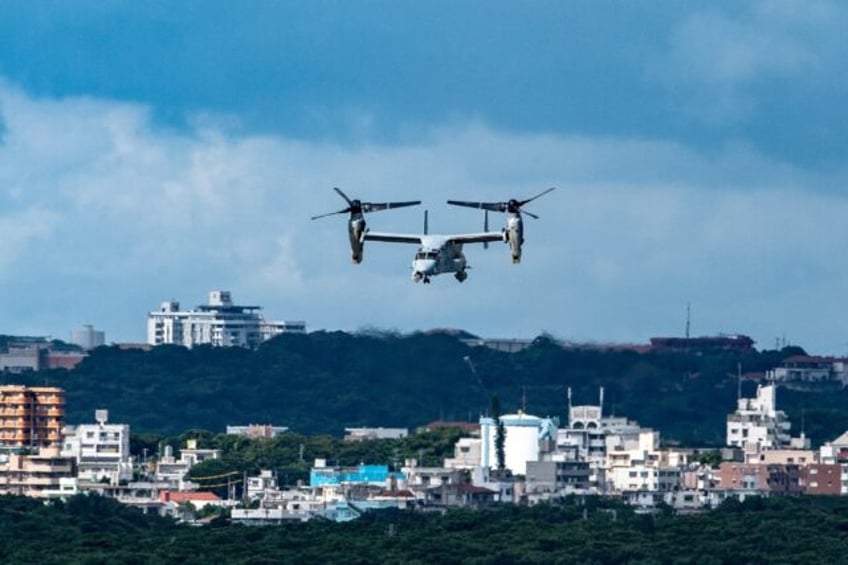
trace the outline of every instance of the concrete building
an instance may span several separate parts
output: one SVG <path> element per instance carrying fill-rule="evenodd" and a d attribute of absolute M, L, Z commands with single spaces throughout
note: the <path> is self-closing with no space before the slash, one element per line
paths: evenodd
<path fill-rule="evenodd" d="M 259 438 L 270 439 L 288 431 L 288 427 L 265 425 L 251 424 L 246 426 L 230 425 L 226 425 L 226 435 L 234 435 L 252 438 Z"/>
<path fill-rule="evenodd" d="M 305 323 L 301 321 L 291 322 L 267 322 L 258 312 L 262 307 L 237 305 L 233 303 L 230 292 L 222 290 L 214 290 L 209 293 L 208 303 L 187 311 L 181 311 L 179 302 L 171 301 L 162 303 L 159 310 L 148 313 L 147 328 L 147 342 L 152 345 L 173 344 L 189 347 L 200 344 L 210 344 L 216 346 L 231 346 L 254 347 L 275 336 L 284 333 L 306 333 Z"/>
<path fill-rule="evenodd" d="M 721 489 L 766 491 L 773 494 L 799 494 L 803 492 L 802 478 L 802 467 L 797 464 L 773 464 L 759 463 L 749 464 L 733 462 L 723 462 L 719 469 L 719 485 Z"/>
<path fill-rule="evenodd" d="M 516 475 L 525 475 L 527 461 L 537 461 L 540 457 L 540 442 L 545 436 L 556 435 L 555 426 L 551 432 L 552 421 L 520 412 L 500 416 L 504 429 L 504 463 L 505 469 Z M 481 445 L 481 466 L 485 469 L 496 469 L 498 465 L 496 446 L 497 426 L 495 420 L 489 417 L 480 417 L 482 447 Z"/>
<path fill-rule="evenodd" d="M 461 470 L 455 468 L 441 467 L 420 467 L 416 459 L 409 459 L 404 461 L 404 465 L 401 469 L 402 478 L 400 484 L 389 485 L 394 487 L 392 488 L 404 487 L 416 492 L 422 489 L 427 489 L 436 486 L 451 484 L 457 484 L 463 482 Z"/>
<path fill-rule="evenodd" d="M 85 350 L 90 350 L 105 345 L 105 332 L 96 330 L 92 325 L 86 324 L 82 328 L 73 330 L 70 337 L 70 342 L 80 347 Z"/>
<path fill-rule="evenodd" d="M 75 460 L 71 457 L 61 456 L 58 446 L 41 449 L 35 454 L 25 455 L 12 453 L 3 455 L 0 459 L 0 494 L 10 494 L 46 498 L 56 493 L 61 493 L 65 484 L 62 480 L 72 479 L 76 473 Z"/>
<path fill-rule="evenodd" d="M 315 461 L 315 465 L 310 471 L 310 488 L 332 487 L 344 485 L 369 485 L 383 487 L 395 482 L 405 480 L 403 473 L 390 472 L 387 465 L 360 465 L 354 468 L 342 468 L 326 467 L 324 459 Z"/>
<path fill-rule="evenodd" d="M 0 445 L 8 447 L 44 447 L 59 446 L 61 442 L 61 433 L 65 410 L 64 390 L 56 387 L 29 387 L 21 385 L 1 385 L 0 390 Z"/>
<path fill-rule="evenodd" d="M 482 438 L 475 438 L 463 437 L 458 440 L 454 447 L 454 457 L 445 459 L 444 464 L 446 468 L 450 468 L 470 470 L 479 466 L 481 461 L 482 453 Z"/>
<path fill-rule="evenodd" d="M 62 455 L 74 458 L 77 464 L 79 480 L 93 482 L 107 481 L 114 485 L 130 481 L 134 477 L 130 451 L 130 425 L 108 423 L 108 410 L 96 410 L 95 415 L 96 423 L 65 427 Z"/>
<path fill-rule="evenodd" d="M 585 492 L 590 486 L 589 480 L 590 474 L 588 461 L 550 461 L 528 461 L 526 469 L 526 493 L 534 494 L 546 492 L 553 493 Z"/>
<path fill-rule="evenodd" d="M 659 432 L 645 430 L 640 433 L 638 443 L 634 445 L 627 444 L 607 451 L 605 468 L 607 483 L 607 489 L 616 492 L 631 492 L 635 491 L 664 492 L 675 490 L 682 486 L 683 467 L 688 463 L 686 453 L 670 450 L 659 450 Z"/>
<path fill-rule="evenodd" d="M 843 386 L 848 383 L 848 368 L 846 364 L 846 359 L 829 357 L 799 355 L 785 359 L 778 367 L 766 373 L 766 378 L 771 381 L 789 386 L 808 385 L 826 385 Z"/>
<path fill-rule="evenodd" d="M 843 466 L 836 464 L 810 463 L 803 466 L 801 472 L 801 483 L 806 494 L 823 495 L 837 495 L 844 494 L 843 489 Z"/>
<path fill-rule="evenodd" d="M 556 452 L 565 457 L 588 462 L 590 471 L 590 488 L 602 493 L 607 487 L 607 453 L 612 450 L 638 449 L 640 434 L 644 431 L 639 424 L 624 417 L 603 416 L 604 388 L 599 389 L 599 405 L 572 405 L 572 389 L 568 388 L 568 427 L 557 429 Z"/>
<path fill-rule="evenodd" d="M 727 432 L 726 441 L 728 446 L 744 448 L 748 445 L 754 446 L 758 449 L 764 449 L 777 448 L 789 445 L 791 440 L 789 433 L 791 425 L 785 412 L 776 409 L 776 385 L 758 385 L 755 398 L 739 398 L 737 404 L 737 411 L 727 416 Z"/>
<path fill-rule="evenodd" d="M 378 427 L 374 428 L 368 427 L 360 428 L 345 428 L 345 432 L 344 441 L 352 441 L 394 439 L 400 439 L 408 437 L 408 428 L 386 428 Z"/>
<path fill-rule="evenodd" d="M 185 448 L 181 450 L 179 458 L 175 458 L 173 448 L 169 445 L 164 446 L 164 452 L 155 465 L 154 480 L 177 486 L 177 490 L 186 490 L 187 483 L 184 477 L 194 465 L 201 462 L 220 458 L 220 450 L 214 449 L 198 449 L 195 439 L 187 439 Z"/>
<path fill-rule="evenodd" d="M 0 371 L 18 374 L 31 371 L 39 371 L 47 369 L 72 369 L 85 358 L 86 354 L 74 348 L 60 347 L 44 338 L 38 337 L 20 337 L 9 341 L 4 350 L 0 352 Z"/>

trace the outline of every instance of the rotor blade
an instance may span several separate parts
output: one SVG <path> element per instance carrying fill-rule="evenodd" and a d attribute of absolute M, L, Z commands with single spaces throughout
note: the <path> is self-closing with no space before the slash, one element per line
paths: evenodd
<path fill-rule="evenodd" d="M 528 211 L 522 209 L 521 212 L 521 213 L 529 216 L 535 219 L 539 219 L 539 216 L 532 213 Z"/>
<path fill-rule="evenodd" d="M 527 199 L 522 201 L 521 200 L 519 205 L 522 206 L 548 193 L 554 190 L 557 187 L 551 187 L 544 191 L 529 199 Z"/>
<path fill-rule="evenodd" d="M 353 205 L 351 200 L 341 189 L 337 187 L 333 187 L 336 192 L 347 202 L 349 206 Z"/>
<path fill-rule="evenodd" d="M 317 219 L 334 215 L 349 213 L 350 212 L 350 208 L 346 208 L 346 209 L 335 212 L 327 213 L 311 217 L 311 221 Z"/>
<path fill-rule="evenodd" d="M 374 203 L 362 203 L 363 212 L 373 212 L 396 208 L 411 206 L 420 204 L 422 201 L 404 201 L 402 202 Z"/>
<path fill-rule="evenodd" d="M 500 212 L 505 211 L 506 207 L 506 203 L 500 202 L 495 203 L 485 202 L 477 202 L 461 201 L 449 200 L 446 202 L 450 205 L 462 206 Z"/>

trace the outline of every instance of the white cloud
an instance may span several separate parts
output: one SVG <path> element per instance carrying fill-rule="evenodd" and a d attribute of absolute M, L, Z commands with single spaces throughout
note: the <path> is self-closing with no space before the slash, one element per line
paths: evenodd
<path fill-rule="evenodd" d="M 672 99 L 689 101 L 679 106 L 688 108 L 689 116 L 714 125 L 727 125 L 746 121 L 757 111 L 759 100 L 753 89 L 768 80 L 766 88 L 785 90 L 790 82 L 822 85 L 844 80 L 829 69 L 842 68 L 840 53 L 845 51 L 843 28 L 848 21 L 848 13 L 842 5 L 830 2 L 802 2 L 787 0 L 783 1 L 758 1 L 734 4 L 729 8 L 708 7 L 687 14 L 669 34 L 666 49 L 647 62 L 648 75 L 664 84 Z"/>
<path fill-rule="evenodd" d="M 530 337 L 545 329 L 565 338 L 642 341 L 658 333 L 679 333 L 686 301 L 692 301 L 701 333 L 740 330 L 765 341 L 784 332 L 804 343 L 828 344 L 848 329 L 838 318 L 821 316 L 840 302 L 848 271 L 836 258 L 847 235 L 848 198 L 816 187 L 843 183 L 844 171 L 813 175 L 767 158 L 742 143 L 708 154 L 660 140 L 505 134 L 477 122 L 433 129 L 413 145 L 308 143 L 279 137 L 226 135 L 209 116 L 195 131 L 157 130 L 144 107 L 92 99 L 38 100 L 7 84 L 0 84 L 0 110 L 7 129 L 0 150 L 0 179 L 2 183 L 0 305 L 8 333 L 35 328 L 59 336 L 84 321 L 105 329 L 110 340 L 143 340 L 145 312 L 171 297 L 188 305 L 202 302 L 210 288 L 230 288 L 238 302 L 263 305 L 268 318 L 305 319 L 311 328 L 355 329 L 371 325 L 407 331 L 456 325 L 486 335 Z M 552 185 L 559 189 L 529 206 L 542 219 L 528 220 L 524 263 L 513 266 L 503 245 L 467 247 L 472 270 L 462 286 L 447 275 L 428 285 L 414 285 L 408 278 L 413 247 L 369 244 L 363 265 L 351 265 L 343 216 L 311 222 L 309 216 L 345 207 L 332 185 L 366 200 L 424 199 L 434 232 L 479 231 L 482 214 L 443 205 L 448 198 L 497 200 L 531 196 Z M 414 208 L 369 215 L 370 224 L 386 231 L 419 231 L 422 210 Z"/>

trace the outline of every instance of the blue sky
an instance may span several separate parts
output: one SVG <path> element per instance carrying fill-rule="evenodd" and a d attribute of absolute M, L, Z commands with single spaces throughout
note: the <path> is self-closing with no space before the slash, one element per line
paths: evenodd
<path fill-rule="evenodd" d="M 848 234 L 846 71 L 848 8 L 837 2 L 411 2 L 17 2 L 0 5 L 0 311 L 0 333 L 49 334 L 63 339 L 78 325 L 91 322 L 115 341 L 143 341 L 146 312 L 171 297 L 189 306 L 204 302 L 209 289 L 230 289 L 238 302 L 262 305 L 271 319 L 305 319 L 311 329 L 463 327 L 485 336 L 531 337 L 543 331 L 575 341 L 645 341 L 653 335 L 681 335 L 690 302 L 693 334 L 747 333 L 766 348 L 782 337 L 819 354 L 848 354 L 848 322 L 839 314 L 848 277 L 842 251 Z M 409 282 L 410 247 L 370 244 L 363 265 L 350 265 L 343 218 L 309 222 L 309 216 L 342 207 L 333 185 L 366 200 L 422 198 L 434 232 L 478 231 L 479 214 L 443 205 L 446 198 L 499 200 L 559 188 L 529 209 L 543 217 L 528 221 L 524 263 L 513 267 L 504 246 L 465 250 L 473 269 L 464 285 L 444 276 L 427 287 Z M 422 211 L 415 208 L 369 216 L 370 226 L 383 231 L 418 230 Z"/>

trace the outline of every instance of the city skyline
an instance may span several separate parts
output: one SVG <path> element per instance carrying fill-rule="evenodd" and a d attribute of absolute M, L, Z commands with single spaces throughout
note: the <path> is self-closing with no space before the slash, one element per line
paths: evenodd
<path fill-rule="evenodd" d="M 766 349 L 782 338 L 815 354 L 845 355 L 848 348 L 848 322 L 835 315 L 848 279 L 848 266 L 838 259 L 847 235 L 846 157 L 844 29 L 848 9 L 837 2 L 720 2 L 703 7 L 667 1 L 636 7 L 608 1 L 586 6 L 541 1 L 530 8 L 495 2 L 486 11 L 471 3 L 254 3 L 250 10 L 223 2 L 175 6 L 81 3 L 0 7 L 0 201 L 0 318 L 2 333 L 65 336 L 83 324 L 93 324 L 112 341 L 144 341 L 146 315 L 165 299 L 200 305 L 210 288 L 230 289 L 239 303 L 261 304 L 269 318 L 305 320 L 310 330 L 380 328 L 405 332 L 455 326 L 485 337 L 533 337 L 543 332 L 572 341 L 645 342 L 652 336 L 684 335 L 689 303 L 692 335 L 747 334 Z M 541 219 L 527 219 L 523 263 L 512 266 L 506 246 L 466 247 L 470 278 L 461 285 L 448 276 L 425 286 L 409 282 L 412 247 L 367 242 L 363 265 L 351 265 L 343 216 L 311 222 L 308 217 L 344 207 L 333 186 L 365 201 L 423 199 L 423 206 L 368 215 L 369 226 L 380 231 L 419 232 L 427 208 L 432 233 L 481 231 L 482 213 L 445 206 L 445 199 L 497 201 L 531 196 L 553 185 L 557 190 L 527 207 Z M 494 213 L 489 226 L 499 230 L 504 218 Z"/>

